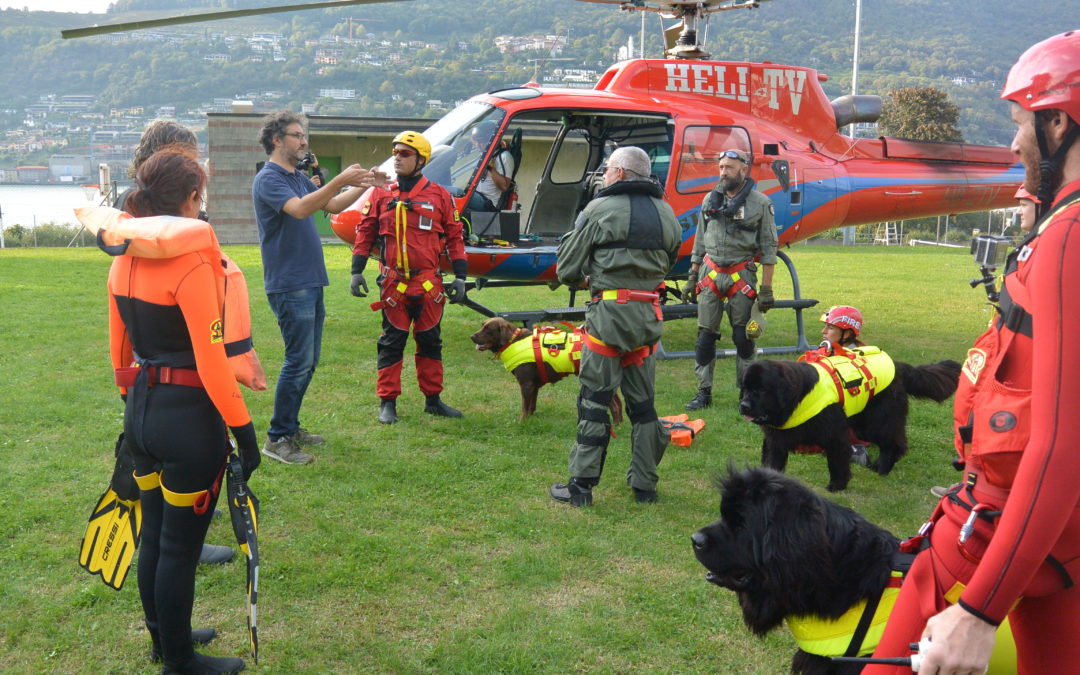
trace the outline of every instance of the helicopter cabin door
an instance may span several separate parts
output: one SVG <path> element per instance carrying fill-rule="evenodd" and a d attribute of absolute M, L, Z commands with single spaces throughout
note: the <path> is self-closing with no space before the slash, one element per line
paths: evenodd
<path fill-rule="evenodd" d="M 591 155 L 588 133 L 584 130 L 564 127 L 557 136 L 538 184 L 529 215 L 526 232 L 540 236 L 558 236 L 571 229 L 586 187 L 586 175 L 590 165 Z"/>

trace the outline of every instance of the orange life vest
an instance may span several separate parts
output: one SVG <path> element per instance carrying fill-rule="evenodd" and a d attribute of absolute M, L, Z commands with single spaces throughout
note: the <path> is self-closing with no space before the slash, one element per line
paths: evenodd
<path fill-rule="evenodd" d="M 209 223 L 201 220 L 171 216 L 135 217 L 125 212 L 107 206 L 89 206 L 75 209 L 76 216 L 89 232 L 97 237 L 99 246 L 111 254 L 150 258 L 170 258 L 196 251 L 202 251 L 221 260 L 221 267 L 215 271 L 226 353 L 237 381 L 254 390 L 266 390 L 266 376 L 252 344 L 248 290 L 242 270 L 220 248 L 215 232 Z"/>

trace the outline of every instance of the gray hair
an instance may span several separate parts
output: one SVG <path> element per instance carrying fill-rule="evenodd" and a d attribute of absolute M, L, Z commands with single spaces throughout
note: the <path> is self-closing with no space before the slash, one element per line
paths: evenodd
<path fill-rule="evenodd" d="M 136 177 L 139 167 L 151 156 L 160 150 L 175 143 L 182 143 L 197 147 L 197 140 L 195 134 L 187 128 L 177 122 L 169 120 L 155 120 L 149 124 L 144 132 L 136 149 L 132 162 L 127 171 L 128 176 L 133 179 Z"/>
<path fill-rule="evenodd" d="M 627 179 L 647 180 L 651 174 L 651 164 L 648 154 L 640 148 L 635 146 L 623 146 L 614 150 L 608 160 L 608 167 L 621 168 L 628 174 Z"/>

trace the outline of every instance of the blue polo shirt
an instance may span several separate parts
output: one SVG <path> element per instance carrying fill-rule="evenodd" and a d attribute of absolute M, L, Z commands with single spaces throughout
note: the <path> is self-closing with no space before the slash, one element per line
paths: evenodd
<path fill-rule="evenodd" d="M 266 293 L 278 293 L 325 286 L 329 284 L 324 258 L 322 243 L 312 215 L 302 220 L 295 218 L 283 211 L 283 206 L 293 197 L 301 198 L 317 189 L 306 175 L 297 171 L 291 172 L 268 160 L 255 177 L 252 188 L 252 195 L 258 228 Z"/>

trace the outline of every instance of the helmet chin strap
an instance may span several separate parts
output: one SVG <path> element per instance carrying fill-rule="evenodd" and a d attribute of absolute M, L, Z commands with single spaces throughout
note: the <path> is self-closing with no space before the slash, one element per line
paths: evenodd
<path fill-rule="evenodd" d="M 1080 126 L 1074 121 L 1056 152 L 1051 156 L 1049 151 L 1046 137 L 1041 120 L 1037 115 L 1034 121 L 1035 133 L 1041 157 L 1039 166 L 1040 178 L 1037 194 L 1040 203 L 1036 204 L 1037 217 L 1041 217 L 1052 205 L 1058 177 L 1065 156 L 1080 133 Z"/>

